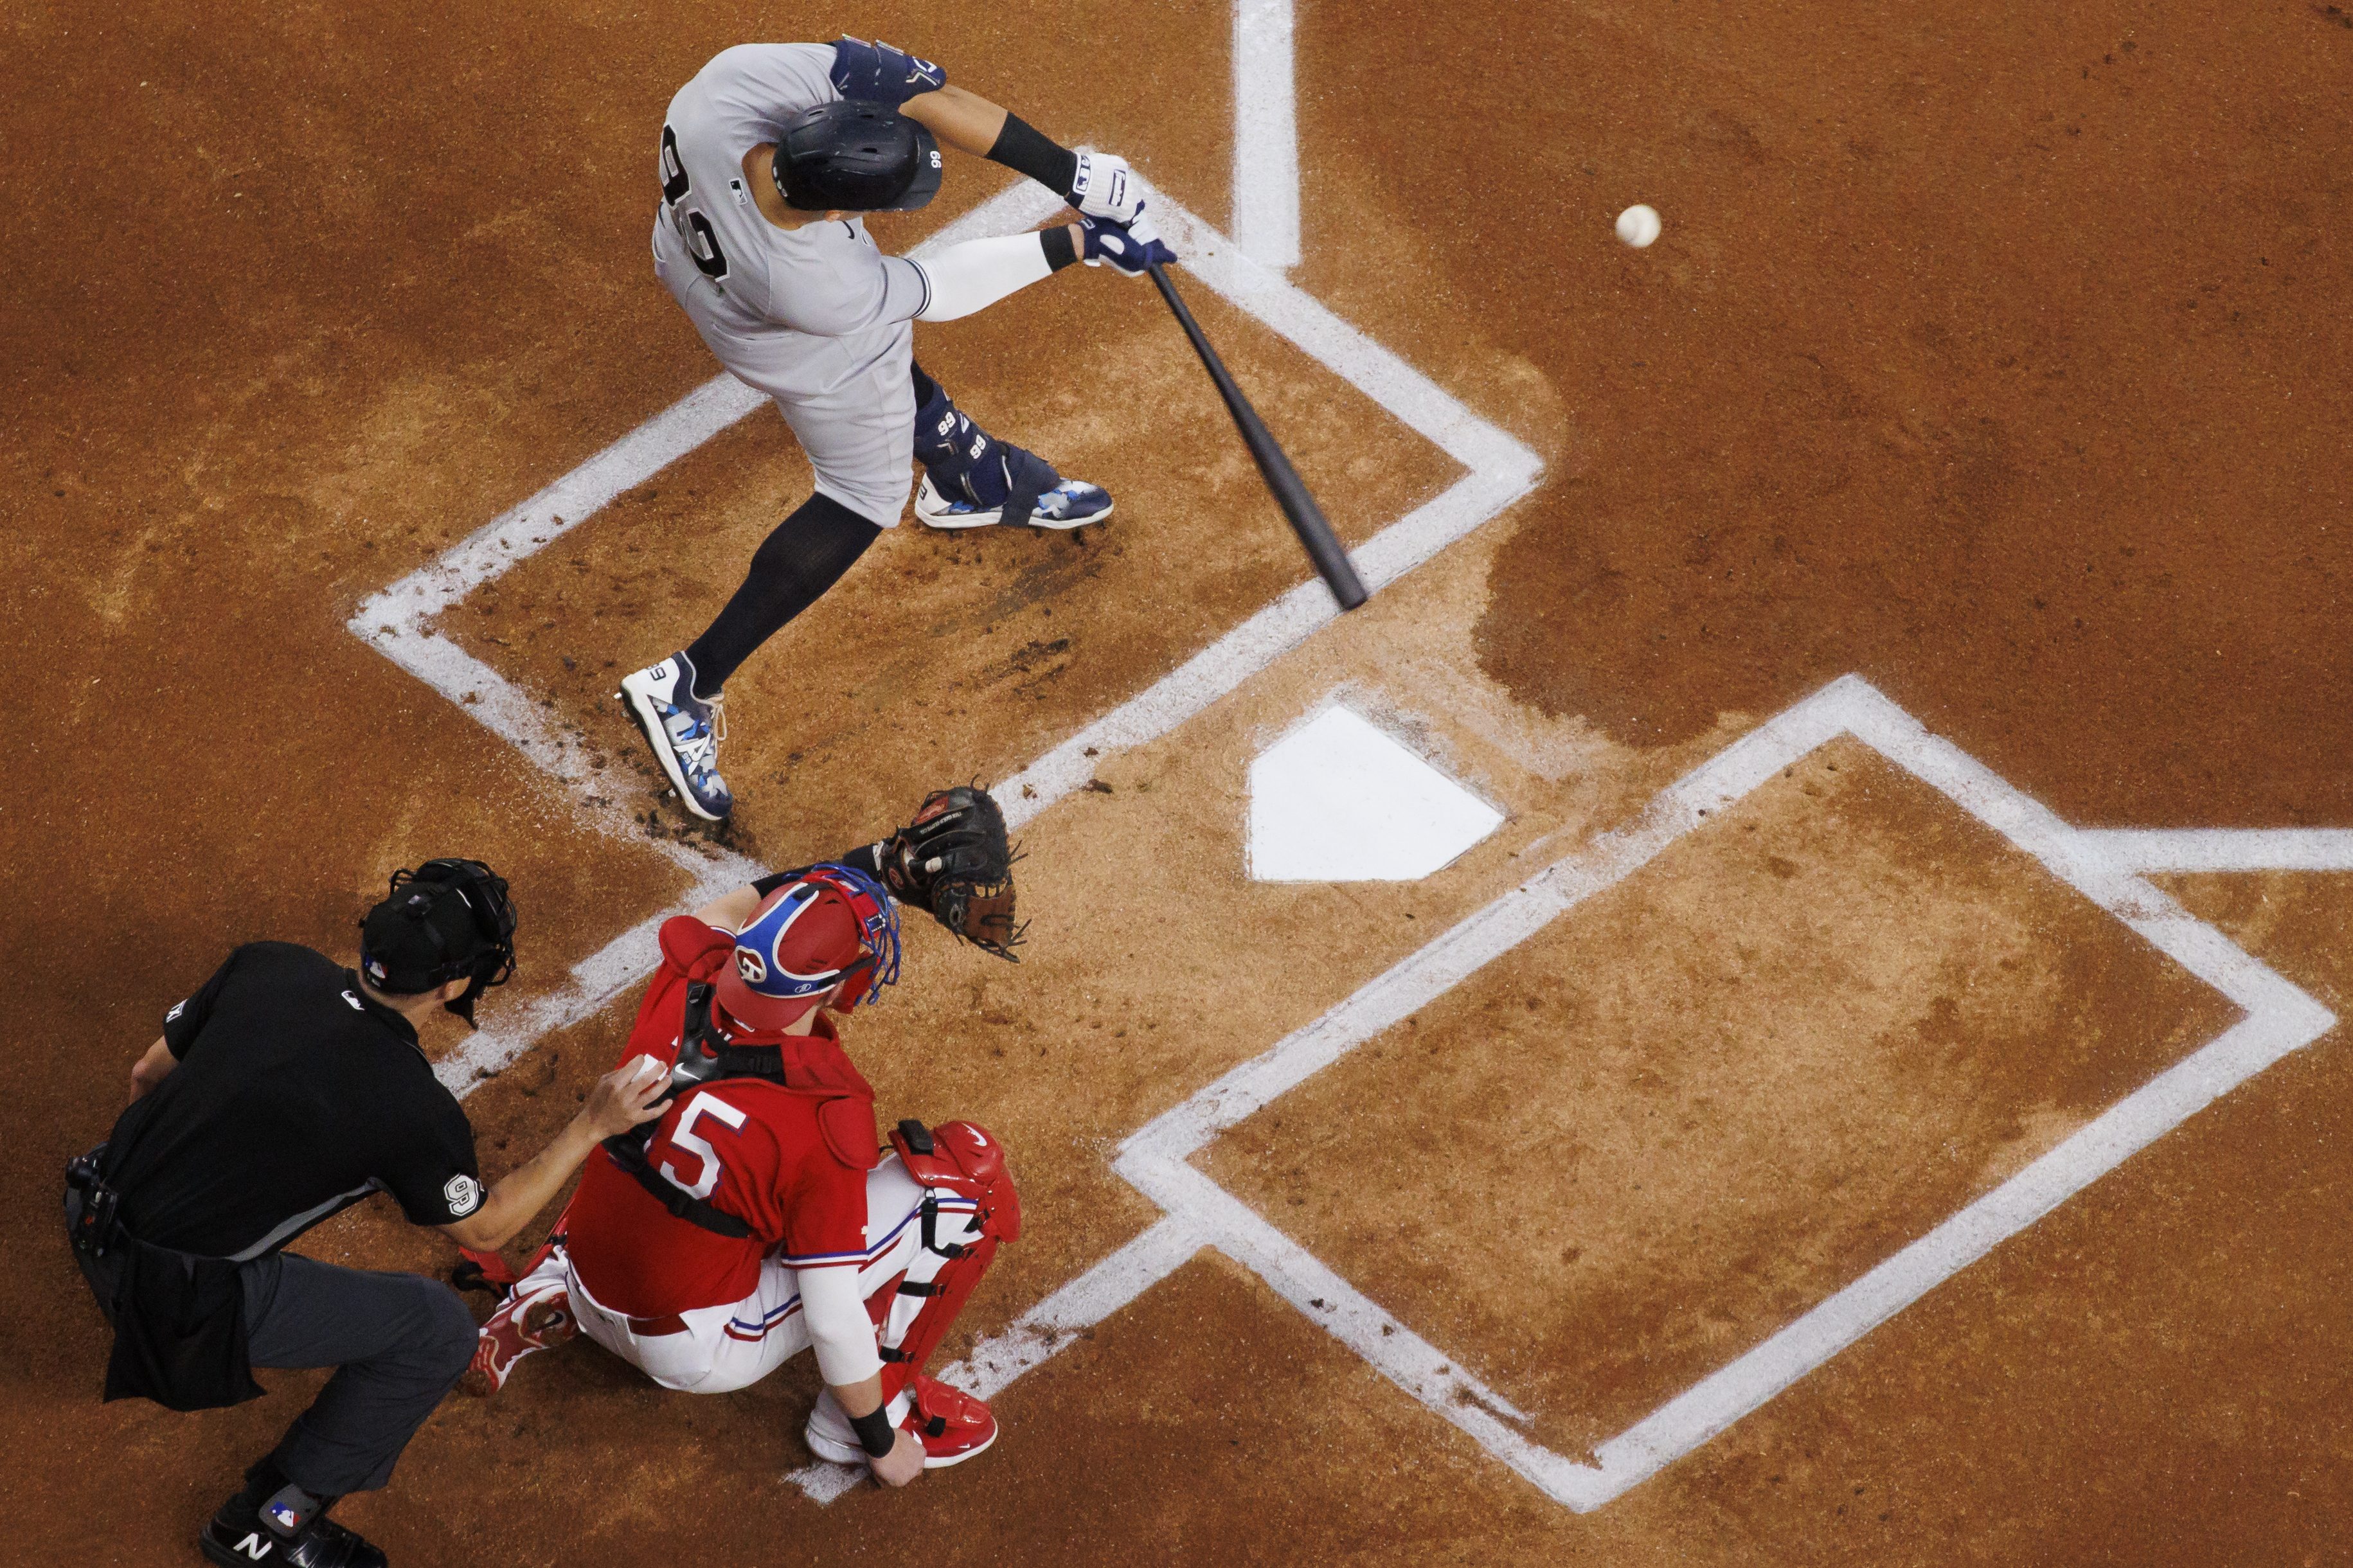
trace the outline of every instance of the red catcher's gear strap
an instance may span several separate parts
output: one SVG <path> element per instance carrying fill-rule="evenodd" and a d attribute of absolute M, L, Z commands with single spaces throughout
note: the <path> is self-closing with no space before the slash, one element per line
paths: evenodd
<path fill-rule="evenodd" d="M 1002 1145 L 978 1125 L 959 1120 L 928 1131 L 912 1120 L 901 1122 L 889 1137 L 911 1176 L 924 1186 L 945 1189 L 974 1199 L 983 1209 L 982 1231 L 1008 1243 L 1018 1240 L 1020 1219 L 1018 1198 L 1006 1167 Z"/>

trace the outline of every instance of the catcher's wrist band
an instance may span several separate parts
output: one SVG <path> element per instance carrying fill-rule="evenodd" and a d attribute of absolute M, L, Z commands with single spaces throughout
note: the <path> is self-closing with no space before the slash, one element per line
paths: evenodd
<path fill-rule="evenodd" d="M 896 1435 L 887 1414 L 887 1403 L 866 1415 L 849 1418 L 864 1451 L 871 1458 L 884 1458 L 892 1450 Z"/>
<path fill-rule="evenodd" d="M 1066 199 L 1071 195 L 1077 172 L 1077 154 L 1053 142 L 1009 111 L 998 137 L 986 156 L 1035 180 Z"/>

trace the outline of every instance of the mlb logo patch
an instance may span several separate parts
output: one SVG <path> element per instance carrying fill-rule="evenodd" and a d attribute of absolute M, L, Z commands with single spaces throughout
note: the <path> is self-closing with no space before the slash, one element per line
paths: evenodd
<path fill-rule="evenodd" d="M 290 1503 L 273 1499 L 267 1506 L 265 1511 L 272 1526 L 285 1533 L 290 1533 L 298 1529 L 301 1521 L 300 1514 Z"/>

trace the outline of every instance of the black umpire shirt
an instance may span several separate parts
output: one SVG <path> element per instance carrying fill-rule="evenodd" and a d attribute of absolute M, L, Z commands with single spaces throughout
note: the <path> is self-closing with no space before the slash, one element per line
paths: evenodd
<path fill-rule="evenodd" d="M 258 942 L 237 949 L 202 988 L 167 1012 L 162 1033 L 178 1066 L 117 1121 L 105 1158 L 106 1179 L 121 1195 L 120 1217 L 127 1233 L 157 1247 L 239 1260 L 261 1257 L 374 1192 L 390 1192 L 414 1224 L 438 1226 L 462 1219 L 479 1209 L 483 1197 L 471 1129 L 454 1096 L 437 1079 L 406 1018 L 364 995 L 354 974 L 315 951 L 286 942 Z"/>

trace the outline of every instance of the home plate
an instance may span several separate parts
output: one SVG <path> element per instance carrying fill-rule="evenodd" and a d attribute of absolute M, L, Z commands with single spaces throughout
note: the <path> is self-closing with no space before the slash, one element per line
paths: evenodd
<path fill-rule="evenodd" d="M 1257 756 L 1250 770 L 1249 869 L 1252 879 L 1273 881 L 1412 880 L 1433 874 L 1494 831 L 1504 816 L 1381 730 L 1345 707 L 1333 706 Z"/>

